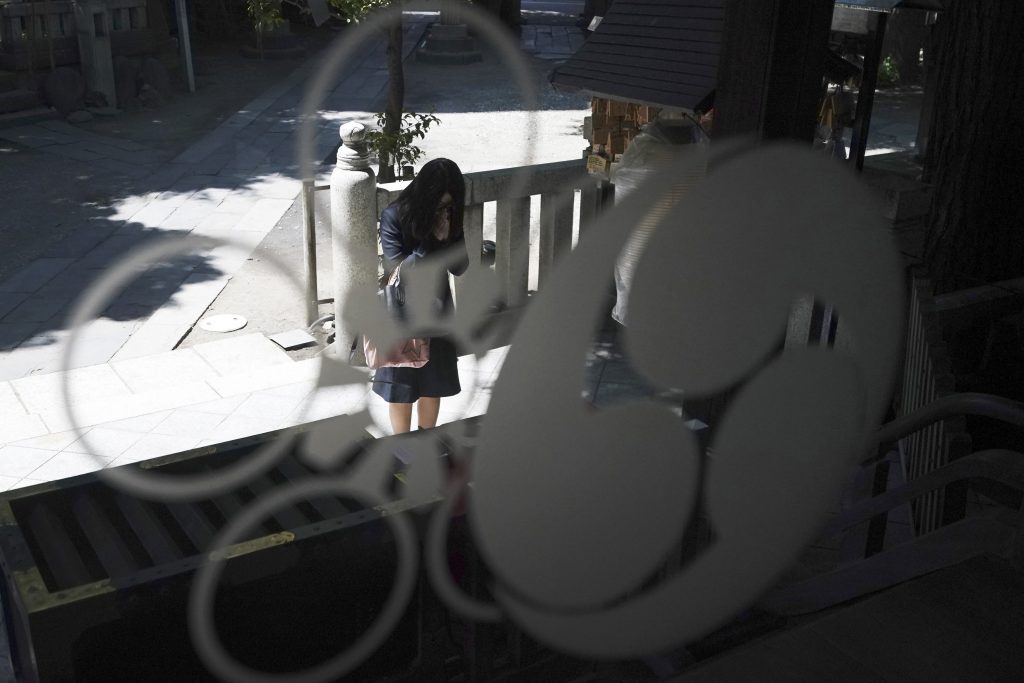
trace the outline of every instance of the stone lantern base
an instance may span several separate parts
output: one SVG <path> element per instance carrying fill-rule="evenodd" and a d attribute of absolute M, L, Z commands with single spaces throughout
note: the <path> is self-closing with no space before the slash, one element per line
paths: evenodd
<path fill-rule="evenodd" d="M 432 26 L 427 38 L 423 44 L 417 51 L 417 61 L 439 64 L 465 64 L 482 61 L 482 53 L 477 49 L 475 40 L 470 37 L 465 24 L 449 24 L 439 23 Z"/>

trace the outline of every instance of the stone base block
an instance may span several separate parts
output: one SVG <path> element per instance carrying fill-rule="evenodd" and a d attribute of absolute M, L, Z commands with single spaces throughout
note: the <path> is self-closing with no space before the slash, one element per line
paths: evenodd
<path fill-rule="evenodd" d="M 445 64 L 464 64 L 482 61 L 482 55 L 476 46 L 476 41 L 469 36 L 465 25 L 457 25 L 435 24 L 431 28 L 427 38 L 417 52 L 417 60 L 428 63 Z"/>

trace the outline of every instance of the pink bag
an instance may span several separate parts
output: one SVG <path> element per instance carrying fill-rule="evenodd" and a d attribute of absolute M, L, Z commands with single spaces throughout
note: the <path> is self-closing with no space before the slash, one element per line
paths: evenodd
<path fill-rule="evenodd" d="M 393 350 L 386 354 L 381 353 L 375 344 L 364 335 L 363 340 L 365 358 L 369 368 L 374 369 L 385 367 L 408 367 L 419 368 L 425 365 L 429 360 L 429 338 L 423 338 L 415 337 L 396 344 Z M 404 294 L 401 283 L 400 275 L 401 265 L 394 270 L 384 288 L 384 298 L 392 314 L 401 317 L 400 309 L 404 302 Z"/>
<path fill-rule="evenodd" d="M 367 364 L 370 369 L 376 369 L 386 367 L 408 367 L 419 368 L 424 366 L 429 360 L 429 338 L 412 338 L 399 343 L 392 352 L 386 355 L 379 352 L 375 344 L 369 339 L 364 336 L 363 340 L 364 352 Z"/>

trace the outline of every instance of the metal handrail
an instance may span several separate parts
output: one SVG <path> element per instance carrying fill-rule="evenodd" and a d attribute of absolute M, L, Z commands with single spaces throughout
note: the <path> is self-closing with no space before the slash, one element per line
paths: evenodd
<path fill-rule="evenodd" d="M 991 394 L 970 392 L 964 392 L 941 397 L 912 413 L 896 419 L 882 426 L 870 444 L 873 450 L 893 443 L 940 420 L 966 415 L 992 418 L 1024 429 L 1024 403 Z M 866 462 L 874 462 L 883 456 L 874 455 Z"/>
<path fill-rule="evenodd" d="M 989 449 L 974 452 L 894 489 L 863 501 L 843 512 L 826 526 L 822 536 L 831 536 L 893 509 L 930 491 L 960 480 L 985 478 L 1001 482 L 1019 490 L 1024 490 L 1024 453 L 1006 449 Z"/>

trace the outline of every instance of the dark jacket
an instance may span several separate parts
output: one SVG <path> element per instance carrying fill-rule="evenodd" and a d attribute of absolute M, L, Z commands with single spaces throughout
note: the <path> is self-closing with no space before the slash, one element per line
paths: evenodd
<path fill-rule="evenodd" d="M 468 255 L 465 250 L 465 243 L 462 237 L 447 243 L 441 243 L 430 237 L 424 242 L 417 242 L 412 238 L 406 239 L 400 226 L 397 206 L 393 204 L 384 209 L 381 215 L 379 233 L 384 259 L 385 276 L 388 277 L 400 262 L 403 266 L 403 273 L 416 266 L 417 262 L 435 252 L 448 249 L 461 250 L 460 258 L 449 266 L 448 271 L 457 276 L 463 274 L 468 267 Z M 451 308 L 451 292 L 445 275 L 443 282 L 439 283 L 438 296 L 442 310 L 446 311 Z"/>

